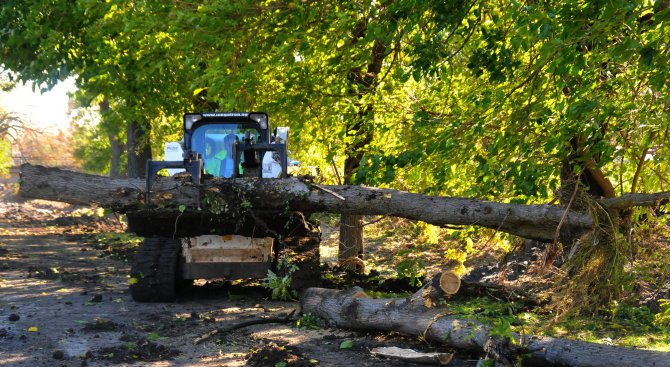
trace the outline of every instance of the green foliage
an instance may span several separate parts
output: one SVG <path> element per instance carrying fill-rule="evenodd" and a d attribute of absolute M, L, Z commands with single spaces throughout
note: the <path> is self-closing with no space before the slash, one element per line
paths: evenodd
<path fill-rule="evenodd" d="M 97 137 L 102 141 L 80 139 L 82 160 L 92 161 L 90 170 L 102 171 L 104 141 L 110 134 L 124 139 L 127 123 L 138 120 L 151 133 L 153 149 L 180 133 L 180 115 L 187 109 L 267 110 L 275 121 L 292 127 L 292 151 L 305 165 L 318 167 L 320 177 L 331 182 L 342 176 L 344 159 L 361 156 L 362 162 L 351 181 L 442 194 L 471 195 L 523 202 L 545 200 L 558 188 L 561 162 L 571 152 L 570 141 L 578 141 L 585 158 L 595 158 L 621 192 L 656 188 L 666 172 L 668 153 L 658 148 L 667 124 L 667 51 L 667 12 L 649 2 L 620 0 L 598 5 L 565 1 L 527 4 L 497 1 L 484 3 L 401 0 L 387 4 L 369 1 L 321 4 L 290 1 L 279 6 L 251 1 L 201 1 L 194 5 L 159 2 L 136 4 L 116 0 L 107 2 L 5 1 L 0 9 L 0 44 L 5 45 L 0 61 L 16 78 L 52 84 L 69 75 L 76 75 L 83 101 L 108 101 L 111 109 L 103 114 Z M 655 148 L 655 160 L 642 165 L 647 175 L 632 181 L 644 148 Z M 357 76 L 357 71 L 372 68 L 375 48 L 384 51 L 380 73 Z M 360 25 L 361 34 L 351 34 Z"/>
<path fill-rule="evenodd" d="M 403 260 L 397 264 L 396 269 L 399 278 L 408 278 L 411 286 L 413 287 L 422 285 L 421 277 L 422 279 L 425 275 L 423 259 L 419 258 L 410 258 Z"/>
<path fill-rule="evenodd" d="M 151 332 L 147 334 L 146 339 L 150 341 L 156 341 L 163 338 L 157 333 L 155 332 Z"/>
<path fill-rule="evenodd" d="M 616 0 L 605 2 L 430 1 L 400 0 L 395 1 L 281 2 L 236 1 L 156 2 L 39 0 L 30 2 L 7 0 L 0 5 L 0 64 L 17 80 L 34 82 L 35 88 L 48 88 L 67 76 L 74 76 L 81 93 L 76 97 L 81 107 L 107 103 L 110 108 L 100 114 L 98 126 L 82 124 L 74 133 L 78 156 L 88 172 L 109 173 L 111 141 L 126 145 L 127 128 L 134 122 L 155 152 L 165 140 L 179 140 L 182 113 L 191 110 L 266 110 L 275 124 L 291 127 L 291 149 L 297 159 L 318 171 L 318 179 L 331 183 L 341 181 L 396 188 L 431 194 L 469 196 L 519 203 L 550 202 L 562 184 L 562 169 L 577 173 L 587 165 L 602 172 L 619 193 L 667 190 L 670 156 L 667 144 L 669 95 L 668 11 L 661 2 Z M 612 279 L 607 287 L 616 299 L 630 284 L 623 269 L 625 249 L 619 237 L 611 235 L 599 238 L 611 250 L 597 279 Z M 471 246 L 466 243 L 444 255 L 449 259 L 462 263 Z M 405 271 L 415 274 L 418 264 L 407 264 Z M 226 203 L 210 203 L 223 213 Z M 601 306 L 611 301 L 606 296 L 598 301 Z"/>
<path fill-rule="evenodd" d="M 512 334 L 512 330 L 509 319 L 503 318 L 499 318 L 493 322 L 493 326 L 490 328 L 489 335 L 499 337 L 497 338 L 505 339 L 509 340 L 513 345 L 517 342 Z"/>
<path fill-rule="evenodd" d="M 4 177 L 8 176 L 9 172 L 9 168 L 10 168 L 12 164 L 11 149 L 11 142 L 7 139 L 0 139 L 0 177 Z"/>
<path fill-rule="evenodd" d="M 647 328 L 649 331 L 657 326 L 664 326 L 663 322 L 659 322 L 659 318 L 662 318 L 663 310 L 663 306 L 661 306 L 662 311 L 655 315 L 645 306 L 634 306 L 613 302 L 609 311 L 611 316 L 611 321 L 618 324 L 626 326 L 631 326 L 640 329 Z M 663 303 L 661 299 L 661 304 Z"/>
<path fill-rule="evenodd" d="M 202 202 L 203 206 L 208 210 L 215 214 L 222 214 L 228 212 L 228 203 L 224 200 L 218 195 L 209 192 L 205 192 Z"/>
<path fill-rule="evenodd" d="M 75 158 L 79 161 L 81 167 L 84 171 L 92 173 L 105 174 L 109 173 L 110 169 L 111 156 L 109 140 L 99 124 L 97 125 L 87 117 L 82 116 L 81 123 L 73 132 L 72 140 L 75 147 L 74 154 Z"/>
<path fill-rule="evenodd" d="M 665 299 L 661 299 L 659 302 L 660 312 L 654 316 L 654 320 L 656 324 L 665 328 L 670 328 L 670 300 Z"/>
<path fill-rule="evenodd" d="M 296 323 L 296 327 L 303 329 L 316 330 L 323 329 L 326 325 L 326 321 L 322 318 L 316 315 L 309 313 L 307 313 L 302 315 L 302 316 Z"/>
<path fill-rule="evenodd" d="M 263 280 L 263 285 L 266 289 L 270 290 L 272 299 L 285 300 L 291 300 L 297 298 L 297 292 L 291 289 L 291 277 L 294 272 L 298 270 L 298 267 L 290 262 L 290 257 L 283 255 L 278 258 L 277 273 L 273 272 L 272 270 L 268 270 L 268 274 Z"/>

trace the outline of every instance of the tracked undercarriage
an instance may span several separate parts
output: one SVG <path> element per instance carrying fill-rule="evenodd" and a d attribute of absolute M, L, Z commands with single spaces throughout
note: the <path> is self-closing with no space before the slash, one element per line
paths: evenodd
<path fill-rule="evenodd" d="M 130 290 L 134 300 L 144 302 L 162 302 L 175 300 L 181 289 L 188 286 L 195 279 L 218 279 L 265 278 L 270 270 L 276 271 L 279 256 L 287 256 L 299 269 L 292 274 L 291 285 L 295 290 L 318 285 L 320 281 L 319 264 L 319 246 L 321 234 L 317 225 L 309 221 L 300 213 L 282 213 L 260 217 L 247 216 L 241 221 L 234 224 L 220 222 L 217 218 L 195 213 L 184 213 L 179 217 L 168 218 L 168 212 L 161 216 L 160 211 L 145 210 L 128 213 L 129 230 L 145 237 L 132 265 Z"/>

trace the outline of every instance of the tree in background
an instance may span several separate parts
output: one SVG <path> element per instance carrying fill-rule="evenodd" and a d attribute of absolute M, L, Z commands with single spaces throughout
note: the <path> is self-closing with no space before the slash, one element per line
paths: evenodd
<path fill-rule="evenodd" d="M 17 141 L 21 133 L 24 129 L 24 125 L 20 118 L 15 114 L 6 112 L 0 109 L 0 177 L 6 177 L 13 163 L 12 152 L 12 144 Z"/>
<path fill-rule="evenodd" d="M 33 82 L 46 88 L 69 76 L 74 76 L 78 88 L 99 101 L 106 101 L 116 109 L 111 112 L 120 117 L 114 119 L 114 127 L 106 132 L 125 131 L 126 148 L 128 153 L 127 174 L 134 177 L 143 175 L 146 159 L 151 157 L 151 143 L 152 121 L 161 121 L 167 116 L 173 118 L 184 111 L 187 99 L 181 99 L 179 90 L 188 87 L 182 77 L 187 77 L 189 73 L 179 67 L 180 63 L 170 64 L 172 54 L 167 53 L 170 42 L 161 33 L 159 29 L 134 29 L 134 19 L 141 19 L 145 7 L 140 4 L 117 1 L 102 3 L 91 1 L 68 2 L 37 1 L 29 4 L 19 1 L 3 2 L 0 14 L 3 31 L 1 36 L 3 47 L 0 62 L 20 80 Z"/>

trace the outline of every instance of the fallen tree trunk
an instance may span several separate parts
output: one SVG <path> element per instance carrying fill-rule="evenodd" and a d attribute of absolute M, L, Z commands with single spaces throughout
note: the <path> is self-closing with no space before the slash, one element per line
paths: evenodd
<path fill-rule="evenodd" d="M 345 185 L 317 186 L 296 178 L 270 180 L 244 179 L 235 180 L 216 178 L 205 179 L 199 186 L 192 184 L 190 176 L 159 177 L 151 190 L 151 205 L 144 203 L 145 181 L 141 179 L 118 179 L 81 173 L 53 168 L 24 164 L 21 168 L 21 181 L 20 194 L 27 197 L 106 207 L 122 213 L 156 209 L 141 216 L 170 218 L 188 221 L 190 212 L 193 221 L 207 221 L 201 215 L 208 214 L 220 217 L 227 215 L 234 216 L 245 210 L 256 212 L 271 211 L 280 212 L 288 210 L 307 212 L 324 212 L 345 214 L 388 215 L 423 221 L 437 226 L 454 225 L 476 225 L 498 230 L 522 237 L 550 242 L 554 240 L 558 225 L 575 233 L 591 230 L 594 222 L 589 214 L 572 211 L 553 205 L 532 205 L 512 204 L 465 198 L 429 196 L 388 189 Z M 636 197 L 622 198 L 612 204 L 617 208 L 623 205 L 634 206 Z M 648 196 L 638 197 L 643 205 L 648 205 L 651 200 Z M 652 199 L 660 200 L 668 196 L 660 194 Z"/>
<path fill-rule="evenodd" d="M 221 215 L 233 208 L 239 208 L 240 204 L 255 211 L 283 211 L 287 209 L 306 212 L 324 212 L 348 214 L 387 215 L 422 221 L 439 226 L 450 225 L 477 225 L 495 229 L 523 237 L 545 241 L 553 240 L 556 229 L 564 213 L 564 209 L 550 205 L 531 205 L 509 204 L 474 199 L 420 195 L 396 190 L 344 185 L 321 186 L 317 189 L 296 178 L 277 180 L 231 180 L 215 178 L 206 180 L 197 188 L 188 177 L 160 177 L 152 187 L 151 200 L 152 207 L 167 208 L 175 218 L 180 206 Z M 22 166 L 20 192 L 23 196 L 78 204 L 99 205 L 122 213 L 131 211 L 146 210 L 148 206 L 144 201 L 145 181 L 140 179 L 118 179 L 26 164 Z M 566 227 L 588 230 L 592 224 L 591 218 L 585 213 L 569 212 L 564 223 Z"/>
<path fill-rule="evenodd" d="M 492 336 L 491 328 L 479 322 L 451 315 L 448 309 L 440 308 L 429 308 L 413 300 L 421 296 L 410 297 L 406 299 L 371 299 L 366 297 L 362 289 L 355 287 L 349 290 L 336 290 L 320 288 L 307 288 L 301 296 L 301 312 L 314 314 L 326 319 L 340 327 L 355 329 L 393 331 L 420 337 L 430 341 L 442 343 L 458 349 L 481 352 L 494 357 L 503 364 L 510 364 L 520 357 L 525 357 L 524 365 L 590 366 L 595 367 L 618 366 L 670 366 L 670 353 L 614 346 L 537 336 L 523 336 L 513 333 L 503 336 Z"/>

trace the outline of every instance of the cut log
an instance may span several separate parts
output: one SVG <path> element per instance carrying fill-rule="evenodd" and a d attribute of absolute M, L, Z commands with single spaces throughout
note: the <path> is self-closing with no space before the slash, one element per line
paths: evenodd
<path fill-rule="evenodd" d="M 412 297 L 405 299 L 377 299 L 352 297 L 353 294 L 359 294 L 362 290 L 357 287 L 345 291 L 320 288 L 307 288 L 301 296 L 301 312 L 315 314 L 329 321 L 339 327 L 355 329 L 393 331 L 424 338 L 429 341 L 443 343 L 454 348 L 494 355 L 503 364 L 513 362 L 519 357 L 524 357 L 524 365 L 551 366 L 551 365 L 604 367 L 609 366 L 670 366 L 670 353 L 622 347 L 538 336 L 522 336 L 512 333 L 503 338 L 492 335 L 490 327 L 479 322 L 453 315 L 446 308 L 420 308 L 412 301 Z"/>
<path fill-rule="evenodd" d="M 564 215 L 566 209 L 552 205 L 532 205 L 512 204 L 465 198 L 429 196 L 388 189 L 347 185 L 315 186 L 297 178 L 268 180 L 250 179 L 235 180 L 216 178 L 205 179 L 196 187 L 188 175 L 158 178 L 151 191 L 151 205 L 144 203 L 145 180 L 139 179 L 120 179 L 86 174 L 53 168 L 24 164 L 21 168 L 21 181 L 20 192 L 24 197 L 106 207 L 121 213 L 154 210 L 136 216 L 161 216 L 187 222 L 190 213 L 193 221 L 205 222 L 215 217 L 235 216 L 247 209 L 257 212 L 269 211 L 280 212 L 291 210 L 309 213 L 320 212 L 367 215 L 385 215 L 423 221 L 437 226 L 458 225 L 476 225 L 498 230 L 525 238 L 548 242 L 554 242 L 556 229 Z M 667 202 L 670 192 L 654 194 L 634 194 L 601 200 L 602 205 L 616 209 L 640 205 L 644 206 Z M 589 214 L 569 210 L 560 229 L 577 233 L 590 230 L 594 222 Z M 184 213 L 180 208 L 186 207 L 188 213 Z"/>
<path fill-rule="evenodd" d="M 414 303 L 420 307 L 432 308 L 440 305 L 444 303 L 448 297 L 457 293 L 460 287 L 460 278 L 455 272 L 448 270 L 437 274 L 418 291 L 411 296 L 410 303 Z"/>
<path fill-rule="evenodd" d="M 444 272 L 440 274 L 439 281 L 439 286 L 442 291 L 447 294 L 450 295 L 457 293 L 460 287 L 460 277 L 453 271 L 449 270 Z"/>

